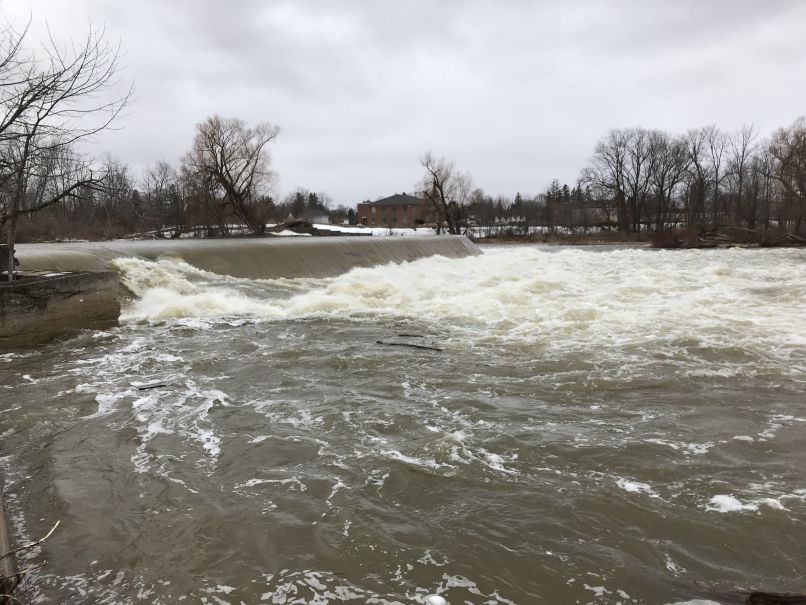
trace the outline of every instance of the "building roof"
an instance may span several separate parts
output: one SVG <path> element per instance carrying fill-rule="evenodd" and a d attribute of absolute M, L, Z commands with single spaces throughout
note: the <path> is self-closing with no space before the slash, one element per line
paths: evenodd
<path fill-rule="evenodd" d="M 390 206 L 405 205 L 422 204 L 426 201 L 421 198 L 414 197 L 405 193 L 400 193 L 371 202 L 364 202 L 364 204 L 375 206 Z"/>

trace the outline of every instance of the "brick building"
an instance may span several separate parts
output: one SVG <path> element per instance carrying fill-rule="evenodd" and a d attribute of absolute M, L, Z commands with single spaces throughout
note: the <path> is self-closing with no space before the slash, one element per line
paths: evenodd
<path fill-rule="evenodd" d="M 371 226 L 394 227 L 412 227 L 428 223 L 432 223 L 435 221 L 433 209 L 428 200 L 401 193 L 372 202 L 364 202 L 357 205 L 356 219 L 358 224 Z"/>

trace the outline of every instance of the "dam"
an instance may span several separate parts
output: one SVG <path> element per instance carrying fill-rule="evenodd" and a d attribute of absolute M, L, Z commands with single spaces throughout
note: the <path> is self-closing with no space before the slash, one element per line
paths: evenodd
<path fill-rule="evenodd" d="M 162 258 L 178 259 L 205 271 L 238 278 L 257 279 L 331 277 L 355 268 L 410 261 L 435 255 L 457 258 L 481 254 L 480 248 L 463 236 L 345 237 L 243 238 L 204 240 L 161 240 L 50 244 L 22 244 L 17 247 L 17 257 L 23 271 L 101 271 L 113 268 L 113 260 L 123 257 L 134 257 L 153 261 Z"/>
<path fill-rule="evenodd" d="M 0 349 L 40 344 L 56 336 L 72 333 L 79 329 L 102 329 L 115 324 L 120 313 L 120 299 L 127 291 L 118 287 L 118 273 L 122 259 L 149 261 L 172 259 L 209 273 L 242 279 L 315 278 L 333 277 L 355 268 L 405 262 L 436 255 L 452 258 L 481 254 L 479 248 L 465 237 L 448 236 L 388 237 L 249 238 L 205 240 L 120 241 L 108 242 L 19 245 L 16 253 L 20 268 L 27 277 L 13 282 L 0 282 Z"/>

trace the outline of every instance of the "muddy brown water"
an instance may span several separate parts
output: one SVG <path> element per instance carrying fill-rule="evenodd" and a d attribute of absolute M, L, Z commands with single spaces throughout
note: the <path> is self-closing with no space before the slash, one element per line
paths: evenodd
<path fill-rule="evenodd" d="M 47 559 L 47 567 L 30 578 L 21 597 L 33 603 L 422 603 L 427 594 L 440 594 L 452 603 L 676 603 L 702 599 L 730 603 L 734 589 L 804 590 L 806 579 L 806 252 L 794 250 L 665 251 L 527 246 L 485 250 L 485 255 L 463 259 L 431 258 L 317 279 L 250 280 L 215 276 L 176 260 L 120 260 L 118 266 L 137 299 L 126 306 L 122 326 L 106 332 L 89 332 L 33 350 L 0 353 L 0 452 L 12 538 L 36 539 L 60 519 L 60 528 L 48 542 L 23 558 L 23 565 Z M 442 351 L 377 344 L 377 340 L 438 346 Z"/>

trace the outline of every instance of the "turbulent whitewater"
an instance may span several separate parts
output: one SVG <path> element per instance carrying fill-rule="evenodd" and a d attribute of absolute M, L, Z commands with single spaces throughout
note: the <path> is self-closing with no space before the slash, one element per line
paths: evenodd
<path fill-rule="evenodd" d="M 665 603 L 705 600 L 728 603 L 737 589 L 802 590 L 806 534 L 806 252 L 795 250 L 670 250 L 526 247 L 487 248 L 482 256 L 454 259 L 438 257 L 351 271 L 336 277 L 252 280 L 216 275 L 174 259 L 119 258 L 115 263 L 132 295 L 118 329 L 81 335 L 37 350 L 0 354 L 0 458 L 15 539 L 35 539 L 60 518 L 60 529 L 29 561 L 49 560 L 23 594 L 31 602 L 168 603 L 422 603 L 432 593 L 452 603 Z"/>

